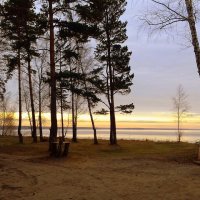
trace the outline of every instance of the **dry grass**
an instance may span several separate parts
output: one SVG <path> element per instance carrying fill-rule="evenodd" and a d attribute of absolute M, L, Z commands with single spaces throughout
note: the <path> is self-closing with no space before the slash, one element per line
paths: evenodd
<path fill-rule="evenodd" d="M 189 162 L 197 157 L 197 145 L 195 144 L 186 143 L 164 142 L 140 141 L 136 141 L 120 140 L 117 145 L 113 146 L 109 145 L 108 141 L 102 140 L 99 141 L 99 145 L 94 145 L 91 140 L 81 140 L 77 143 L 70 143 L 69 158 L 78 157 L 85 157 L 83 156 L 94 158 L 101 158 L 108 157 L 106 158 L 119 157 L 130 157 L 137 158 L 154 159 L 158 158 L 159 159 L 163 159 L 174 160 L 182 162 Z M 18 144 L 18 137 L 6 137 L 0 136 L 0 153 L 11 154 L 9 155 L 28 156 L 49 156 L 48 149 L 48 142 L 34 144 L 29 137 L 25 138 L 24 144 Z"/>

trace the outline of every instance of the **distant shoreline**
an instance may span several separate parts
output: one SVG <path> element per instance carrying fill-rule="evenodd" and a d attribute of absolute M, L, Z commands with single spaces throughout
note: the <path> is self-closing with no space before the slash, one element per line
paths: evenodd
<path fill-rule="evenodd" d="M 178 129 L 174 128 L 116 128 L 119 130 L 172 130 L 176 131 Z M 182 129 L 183 131 L 186 130 L 200 130 L 200 128 L 186 128 Z M 77 129 L 92 129 L 92 127 L 77 127 Z M 104 129 L 108 130 L 109 128 L 110 127 L 105 128 L 99 127 L 97 127 L 97 130 L 104 130 Z M 22 126 L 22 129 L 30 129 L 30 126 Z M 49 129 L 51 128 L 49 127 L 44 127 L 42 128 L 46 130 Z M 70 129 L 73 127 L 63 127 L 66 129 Z M 58 127 L 58 129 L 61 129 L 61 127 Z M 17 128 L 17 126 L 14 127 Z"/>

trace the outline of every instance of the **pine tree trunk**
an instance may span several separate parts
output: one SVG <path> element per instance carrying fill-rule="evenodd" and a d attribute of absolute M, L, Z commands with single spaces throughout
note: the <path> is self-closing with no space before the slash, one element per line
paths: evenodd
<path fill-rule="evenodd" d="M 42 73 L 42 69 L 40 73 L 41 76 L 39 76 L 39 89 L 38 93 L 39 103 L 38 108 L 39 106 L 39 117 L 38 115 L 39 119 L 39 130 L 40 138 L 40 142 L 43 142 L 44 141 L 43 136 L 42 121 L 42 77 L 41 79 Z"/>
<path fill-rule="evenodd" d="M 110 144 L 112 145 L 116 145 L 117 143 L 116 127 L 116 123 L 115 114 L 114 104 L 112 103 L 111 103 L 110 113 L 111 127 L 111 131 L 110 129 L 111 133 L 111 137 Z"/>
<path fill-rule="evenodd" d="M 22 105 L 21 90 L 21 61 L 20 50 L 18 50 L 18 91 L 19 95 L 18 93 L 19 97 L 19 118 L 18 131 L 19 143 L 23 144 L 23 137 L 21 132 L 22 120 Z"/>
<path fill-rule="evenodd" d="M 49 2 L 49 16 L 50 34 L 50 67 L 51 81 L 50 86 L 51 84 L 51 102 L 50 106 L 51 114 L 51 120 L 50 137 L 49 141 L 50 143 L 50 150 L 54 150 L 51 147 L 51 143 L 55 141 L 56 141 L 57 135 L 57 115 L 56 96 L 56 85 L 55 62 L 55 58 L 54 41 L 54 32 L 53 15 L 53 0 L 48 0 Z"/>
<path fill-rule="evenodd" d="M 195 19 L 193 5 L 193 1 L 191 0 L 185 0 L 186 7 L 188 15 L 188 21 L 191 33 L 192 38 L 192 42 L 194 50 L 196 61 L 197 66 L 199 75 L 200 75 L 200 50 L 198 38 L 197 32 Z"/>
<path fill-rule="evenodd" d="M 91 105 L 88 97 L 87 97 L 89 112 L 89 113 L 92 125 L 94 136 L 94 144 L 98 144 L 97 133 L 95 125 L 93 116 L 91 108 Z"/>
<path fill-rule="evenodd" d="M 75 117 L 76 119 L 75 112 L 75 107 L 74 103 L 75 105 L 74 98 L 74 94 L 72 90 L 72 131 L 73 133 L 72 142 L 77 142 L 77 131 L 76 122 Z"/>
<path fill-rule="evenodd" d="M 97 133 L 94 120 L 92 112 L 92 108 L 90 100 L 88 96 L 87 95 L 87 100 L 89 113 L 92 125 L 94 136 L 94 144 L 98 144 Z M 87 93 L 88 91 L 88 89 L 87 84 L 85 78 L 84 81 L 84 86 Z M 84 70 L 82 66 L 81 69 L 83 74 L 84 74 Z"/>
<path fill-rule="evenodd" d="M 61 79 L 60 86 L 60 90 L 61 94 L 60 99 L 61 106 L 60 104 L 61 114 L 61 124 L 62 132 L 62 136 L 63 142 L 65 140 L 64 127 L 64 123 L 63 108 L 63 90 L 62 85 L 62 81 Z M 62 53 L 60 48 L 60 74 L 62 71 Z"/>
<path fill-rule="evenodd" d="M 62 135 L 63 142 L 65 137 L 64 132 L 64 122 L 63 109 L 63 92 L 61 88 L 61 121 Z"/>
<path fill-rule="evenodd" d="M 75 102 L 73 88 L 72 83 L 73 85 L 73 80 L 74 79 L 70 78 L 71 86 L 71 96 L 72 94 L 71 98 L 72 112 L 72 142 L 75 142 L 76 144 L 77 140 L 77 130 L 75 120 Z M 70 66 L 70 72 L 72 72 L 71 65 Z"/>
<path fill-rule="evenodd" d="M 78 115 L 78 105 L 77 96 L 76 94 L 75 108 L 75 117 L 74 121 L 75 119 L 75 123 L 76 137 L 76 141 L 77 139 L 77 129 Z"/>
<path fill-rule="evenodd" d="M 43 142 L 43 137 L 42 122 L 42 110 L 41 106 L 42 108 L 41 101 L 41 89 L 39 89 L 39 126 L 40 138 L 40 142 Z"/>
<path fill-rule="evenodd" d="M 94 136 L 94 144 L 98 144 L 97 134 L 95 125 L 93 116 L 91 106 L 91 104 L 88 96 L 87 98 L 89 113 L 92 125 Z"/>
<path fill-rule="evenodd" d="M 113 79 L 113 75 L 111 67 L 110 68 L 110 144 L 112 145 L 116 145 L 117 143 L 117 139 L 116 126 L 115 111 L 114 96 L 113 82 L 112 77 Z"/>
<path fill-rule="evenodd" d="M 110 101 L 111 99 L 110 108 L 110 144 L 112 145 L 116 145 L 117 143 L 117 139 L 116 126 L 115 111 L 114 100 L 114 96 L 112 88 L 112 86 L 110 92 L 111 92 L 110 97 L 111 97 Z"/>
<path fill-rule="evenodd" d="M 109 81 L 110 85 L 108 86 L 110 91 L 109 90 L 110 94 L 109 100 L 110 108 L 110 144 L 113 145 L 117 144 L 116 127 L 115 112 L 114 95 L 114 85 L 113 81 L 114 75 L 111 62 L 111 45 L 109 32 L 107 29 L 106 33 L 107 37 L 107 43 L 108 61 L 107 61 L 109 73 Z"/>
<path fill-rule="evenodd" d="M 35 113 L 35 109 L 33 95 L 32 81 L 31 70 L 30 56 L 28 54 L 29 59 L 28 57 L 28 69 L 29 85 L 29 90 L 30 94 L 31 106 L 32 122 L 32 132 L 33 142 L 36 143 L 37 143 L 37 139 L 36 126 Z"/>

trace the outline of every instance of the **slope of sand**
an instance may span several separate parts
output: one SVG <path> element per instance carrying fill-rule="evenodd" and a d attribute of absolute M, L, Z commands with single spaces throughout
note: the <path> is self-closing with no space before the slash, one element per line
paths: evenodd
<path fill-rule="evenodd" d="M 179 160 L 172 158 L 167 154 L 162 155 L 152 152 L 144 154 L 143 152 L 135 154 L 133 152 L 122 150 L 122 147 L 113 148 L 108 146 L 92 147 L 90 146 L 88 151 L 86 149 L 88 144 L 81 148 L 75 147 L 80 144 L 75 144 L 70 146 L 70 153 L 68 158 L 57 159 L 55 158 L 49 158 L 47 154 L 33 155 L 29 155 L 25 152 L 21 152 L 16 155 L 12 153 L 2 150 L 0 153 L 0 200 L 72 200 L 151 200 L 200 200 L 200 192 L 199 188 L 200 182 L 200 167 L 187 160 L 185 162 L 183 155 Z M 94 153 L 89 153 L 94 148 Z"/>

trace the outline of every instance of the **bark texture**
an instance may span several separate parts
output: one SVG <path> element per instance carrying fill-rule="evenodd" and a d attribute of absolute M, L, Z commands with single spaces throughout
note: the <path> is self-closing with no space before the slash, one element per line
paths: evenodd
<path fill-rule="evenodd" d="M 186 7 L 188 15 L 188 21 L 191 33 L 192 41 L 193 46 L 195 55 L 196 61 L 197 66 L 199 75 L 200 75 L 200 53 L 199 42 L 197 32 L 195 18 L 194 14 L 194 10 L 192 0 L 185 0 Z"/>
<path fill-rule="evenodd" d="M 55 64 L 55 57 L 54 36 L 54 31 L 53 14 L 53 0 L 49 0 L 49 17 L 50 35 L 50 65 L 51 83 L 50 82 L 51 90 L 51 102 L 50 106 L 51 112 L 51 120 L 50 137 L 50 143 L 56 141 L 57 135 L 57 114 L 56 97 L 56 81 Z"/>

